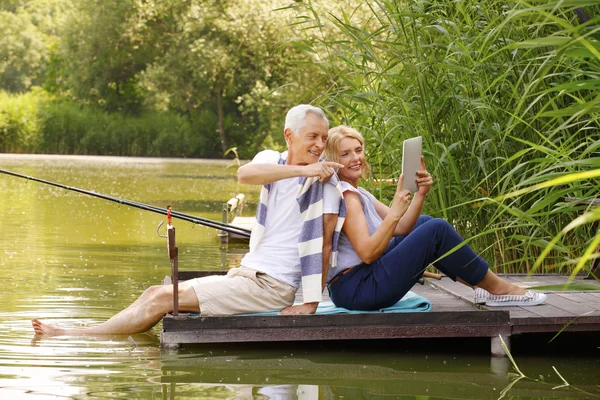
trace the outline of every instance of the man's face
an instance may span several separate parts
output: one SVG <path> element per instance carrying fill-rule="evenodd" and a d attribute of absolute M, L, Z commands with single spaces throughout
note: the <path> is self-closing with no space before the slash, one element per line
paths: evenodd
<path fill-rule="evenodd" d="M 303 127 L 295 134 L 288 129 L 286 130 L 285 134 L 288 144 L 288 160 L 289 164 L 302 165 L 317 163 L 324 149 L 328 134 L 328 122 L 319 116 L 311 113 L 307 113 Z"/>

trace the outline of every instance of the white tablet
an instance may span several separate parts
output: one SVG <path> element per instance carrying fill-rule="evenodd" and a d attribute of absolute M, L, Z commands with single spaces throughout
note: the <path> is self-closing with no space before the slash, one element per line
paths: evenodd
<path fill-rule="evenodd" d="M 420 159 L 422 151 L 422 137 L 419 136 L 414 138 L 408 139 L 403 142 L 402 168 L 402 172 L 404 175 L 403 189 L 407 189 L 414 193 L 419 190 L 416 181 L 417 177 L 417 172 L 420 168 Z"/>

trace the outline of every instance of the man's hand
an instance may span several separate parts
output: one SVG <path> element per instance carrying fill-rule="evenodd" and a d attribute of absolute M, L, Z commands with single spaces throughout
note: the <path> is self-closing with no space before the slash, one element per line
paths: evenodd
<path fill-rule="evenodd" d="M 292 315 L 311 314 L 315 313 L 319 303 L 317 301 L 312 303 L 303 303 L 305 304 L 291 306 L 284 309 L 280 312 L 280 315 Z"/>
<path fill-rule="evenodd" d="M 416 182 L 418 186 L 418 194 L 425 196 L 428 192 L 433 184 L 433 180 L 431 174 L 427 172 L 425 163 L 423 155 L 421 157 L 421 166 L 419 171 L 417 171 L 418 178 Z"/>
<path fill-rule="evenodd" d="M 335 172 L 333 168 L 344 168 L 343 165 L 336 162 L 328 161 L 316 162 L 318 163 L 309 164 L 305 166 L 305 177 L 319 177 L 319 182 L 324 182 L 328 180 Z"/>

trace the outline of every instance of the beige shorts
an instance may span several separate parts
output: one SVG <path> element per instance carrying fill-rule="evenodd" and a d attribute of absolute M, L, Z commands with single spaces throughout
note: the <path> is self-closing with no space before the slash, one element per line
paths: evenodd
<path fill-rule="evenodd" d="M 278 280 L 265 273 L 242 266 L 229 270 L 228 275 L 210 276 L 193 279 L 192 286 L 198 298 L 199 302 L 201 315 L 206 316 L 220 316 L 255 312 L 278 311 L 293 304 L 295 298 L 296 288 L 284 282 Z"/>

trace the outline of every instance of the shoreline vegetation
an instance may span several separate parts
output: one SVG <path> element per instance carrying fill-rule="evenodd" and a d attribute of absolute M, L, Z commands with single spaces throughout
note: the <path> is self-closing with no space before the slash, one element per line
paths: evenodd
<path fill-rule="evenodd" d="M 326 109 L 332 126 L 342 123 L 354 126 L 364 134 L 374 173 L 363 183 L 385 201 L 391 200 L 393 186 L 375 183 L 400 175 L 402 140 L 423 135 L 426 162 L 436 181 L 423 212 L 447 219 L 498 272 L 584 273 L 598 255 L 600 240 L 595 223 L 600 220 L 600 208 L 567 202 L 566 196 L 587 200 L 597 197 L 600 179 L 600 8 L 596 0 L 570 2 L 555 0 L 465 0 L 349 1 L 322 6 L 311 2 L 272 1 L 158 3 L 154 5 L 129 1 L 96 1 L 16 0 L 0 12 L 7 40 L 0 47 L 8 55 L 0 64 L 0 142 L 1 152 L 206 158 L 232 157 L 247 159 L 262 148 L 284 148 L 280 133 L 281 118 L 290 105 L 310 101 Z M 8 28 L 8 23 L 29 33 L 29 43 Z"/>

